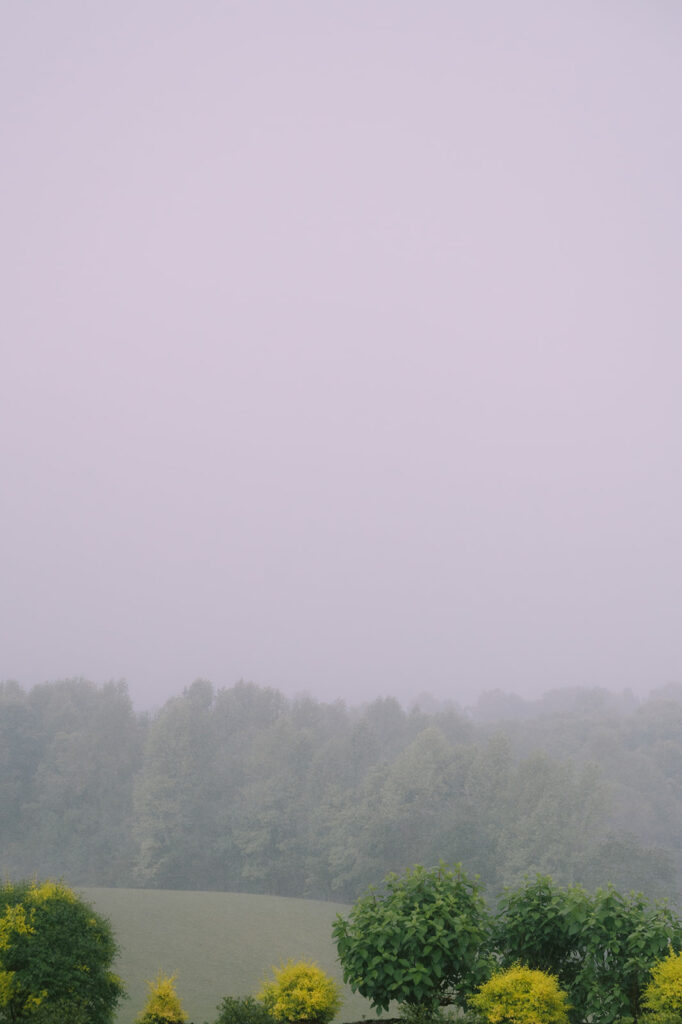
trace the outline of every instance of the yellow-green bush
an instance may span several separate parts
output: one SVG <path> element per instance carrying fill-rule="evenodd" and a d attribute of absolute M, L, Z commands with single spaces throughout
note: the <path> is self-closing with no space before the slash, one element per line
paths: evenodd
<path fill-rule="evenodd" d="M 642 1004 L 646 1012 L 646 1020 L 652 1024 L 678 1024 L 682 1019 L 682 953 L 671 953 L 669 956 L 655 965 L 651 972 L 651 978 L 643 994 Z"/>
<path fill-rule="evenodd" d="M 339 987 L 334 979 L 325 974 L 317 964 L 305 961 L 295 962 L 291 960 L 277 968 L 273 968 L 273 978 L 264 982 L 259 996 L 266 1008 L 277 1022 L 287 1022 L 307 1021 L 313 1024 L 328 1024 L 339 1010 L 342 1001 Z"/>
<path fill-rule="evenodd" d="M 175 991 L 175 975 L 169 976 L 160 971 L 155 980 L 146 982 L 150 990 L 143 1014 L 136 1019 L 136 1024 L 182 1024 L 187 1020 L 187 1016 L 182 1007 L 181 1002 Z"/>
<path fill-rule="evenodd" d="M 568 1024 L 567 994 L 561 990 L 555 976 L 520 965 L 515 965 L 507 970 L 497 973 L 487 982 L 481 986 L 476 994 L 470 998 L 470 1005 L 489 1024 Z"/>

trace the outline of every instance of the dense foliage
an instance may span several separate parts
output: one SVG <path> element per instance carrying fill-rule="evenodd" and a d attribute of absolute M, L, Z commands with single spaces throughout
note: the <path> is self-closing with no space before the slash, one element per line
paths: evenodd
<path fill-rule="evenodd" d="M 496 973 L 470 998 L 469 1003 L 487 1024 L 568 1024 L 567 994 L 560 988 L 555 976 L 520 965 L 516 965 L 506 970 Z"/>
<path fill-rule="evenodd" d="M 97 687 L 79 679 L 24 689 L 13 683 L 0 684 L 0 874 L 66 877 L 71 883 L 246 891 L 353 901 L 371 882 L 414 863 L 461 862 L 469 873 L 478 873 L 492 895 L 538 871 L 565 885 L 579 882 L 590 888 L 611 882 L 623 892 L 633 888 L 654 895 L 675 894 L 682 857 L 682 699 L 674 689 L 644 704 L 594 691 L 559 692 L 532 703 L 491 693 L 468 714 L 424 699 L 423 710 L 404 711 L 394 699 L 377 700 L 358 710 L 301 697 L 290 701 L 275 691 L 247 684 L 219 690 L 198 681 L 151 716 L 135 714 L 123 683 Z"/>
<path fill-rule="evenodd" d="M 217 1007 L 218 1015 L 214 1024 L 275 1024 L 274 1019 L 262 1003 L 252 996 L 242 997 L 225 996 Z"/>
<path fill-rule="evenodd" d="M 0 892 L 0 1021 L 13 1022 L 29 1020 L 37 1024 L 109 1024 L 123 992 L 122 982 L 110 969 L 117 949 L 108 923 L 63 884 L 46 883 L 5 883 Z"/>
<path fill-rule="evenodd" d="M 332 928 L 346 982 L 368 999 L 379 1010 L 387 1011 L 391 1001 L 433 1009 L 454 1003 L 465 1006 L 468 994 L 487 976 L 488 914 L 477 884 L 469 881 L 459 865 L 453 871 L 443 865 L 430 871 L 418 866 L 402 875 L 390 874 L 379 889 L 371 887 L 356 902 L 347 918 L 338 916 Z"/>
<path fill-rule="evenodd" d="M 149 994 L 143 1011 L 134 1024 L 184 1024 L 187 1020 L 187 1015 L 184 1010 L 175 989 L 175 977 L 160 972 L 153 981 L 148 981 Z"/>
<path fill-rule="evenodd" d="M 648 1024 L 678 1024 L 682 1019 L 682 953 L 676 953 L 671 951 L 669 955 L 654 966 L 642 1000 Z"/>
<path fill-rule="evenodd" d="M 342 1002 L 340 989 L 335 980 L 325 973 L 317 964 L 304 961 L 295 962 L 290 961 L 278 968 L 273 968 L 273 977 L 265 981 L 259 995 L 266 1010 L 278 1024 L 291 1024 L 291 1022 L 308 1022 L 308 1024 L 329 1024 L 340 1008 Z"/>
<path fill-rule="evenodd" d="M 626 1018 L 639 1019 L 642 1013 L 642 998 L 652 968 L 669 950 L 682 948 L 682 926 L 677 916 L 666 903 L 650 901 L 637 892 L 624 896 L 611 886 L 590 894 L 580 886 L 558 887 L 547 877 L 539 877 L 503 894 L 496 924 L 495 945 L 504 965 L 522 962 L 529 967 L 553 973 L 569 994 L 571 1020 L 578 1024 L 591 1019 L 607 1024 Z"/>
<path fill-rule="evenodd" d="M 652 970 L 669 951 L 682 948 L 682 923 L 668 904 L 634 893 L 624 896 L 611 886 L 591 894 L 579 886 L 559 887 L 548 877 L 539 876 L 503 893 L 492 927 L 478 884 L 469 882 L 458 864 L 453 871 L 442 864 L 437 868 L 415 867 L 401 876 L 389 874 L 379 889 L 370 888 L 356 902 L 347 918 L 338 915 L 332 928 L 345 981 L 385 1012 L 393 1001 L 407 1007 L 410 1020 L 437 1021 L 439 1007 L 454 1004 L 472 1009 L 479 1019 L 497 1024 L 595 1024 L 642 1020 L 645 1004 L 660 1011 L 666 999 L 660 994 L 665 976 L 668 998 L 675 981 L 682 984 L 682 972 L 676 959 L 660 977 L 658 989 L 648 988 Z"/>

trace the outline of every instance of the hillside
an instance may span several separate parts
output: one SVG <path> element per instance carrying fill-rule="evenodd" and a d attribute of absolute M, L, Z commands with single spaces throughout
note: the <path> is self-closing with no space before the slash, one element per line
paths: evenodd
<path fill-rule="evenodd" d="M 168 973 L 177 973 L 177 988 L 190 1019 L 196 1024 L 214 1020 L 216 1007 L 224 995 L 240 996 L 254 994 L 271 965 L 287 959 L 311 959 L 342 981 L 330 930 L 335 915 L 349 910 L 345 905 L 312 900 L 229 893 L 101 888 L 82 888 L 78 891 L 101 913 L 110 919 L 121 951 L 115 968 L 124 980 L 129 997 L 121 1006 L 116 1024 L 131 1024 L 143 1005 L 147 992 L 145 981 L 162 969 Z M 337 1021 L 352 1021 L 375 1016 L 366 1001 L 345 989 L 344 1005 Z"/>

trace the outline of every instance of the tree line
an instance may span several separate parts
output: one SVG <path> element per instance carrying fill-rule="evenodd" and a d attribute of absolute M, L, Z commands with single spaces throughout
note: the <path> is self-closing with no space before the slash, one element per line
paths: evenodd
<path fill-rule="evenodd" d="M 376 879 L 415 863 L 458 862 L 479 876 L 491 894 L 536 873 L 551 875 L 559 884 L 641 889 L 651 895 L 675 895 L 682 860 L 682 702 L 674 689 L 642 704 L 596 691 L 559 691 L 536 703 L 490 694 L 470 713 L 425 699 L 409 712 L 389 697 L 355 708 L 301 696 L 290 700 L 274 690 L 247 683 L 220 689 L 199 680 L 151 714 L 135 712 L 124 683 L 96 686 L 84 680 L 69 680 L 24 690 L 14 682 L 0 684 L 0 869 L 6 877 L 64 877 L 71 884 L 243 891 L 350 901 Z"/>

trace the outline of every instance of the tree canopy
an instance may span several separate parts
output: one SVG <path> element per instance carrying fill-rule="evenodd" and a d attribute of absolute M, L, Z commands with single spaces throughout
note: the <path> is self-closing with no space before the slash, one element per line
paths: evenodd
<path fill-rule="evenodd" d="M 61 883 L 8 883 L 0 889 L 0 1021 L 12 1022 L 30 1020 L 36 1024 L 110 1024 L 116 1007 L 123 994 L 123 983 L 110 969 L 117 949 L 109 924 L 71 890 Z"/>
<path fill-rule="evenodd" d="M 477 883 L 469 881 L 459 864 L 451 869 L 443 864 L 431 870 L 418 866 L 401 875 L 389 874 L 379 889 L 371 887 L 356 902 L 347 918 L 338 915 L 332 929 L 346 982 L 380 1010 L 387 1010 L 391 1001 L 417 1006 L 434 1007 L 455 1002 L 464 1007 L 468 994 L 487 976 L 488 914 Z"/>
<path fill-rule="evenodd" d="M 15 683 L 0 684 L 0 874 L 11 877 L 64 877 L 74 884 L 244 891 L 351 901 L 385 873 L 416 863 L 461 863 L 469 874 L 477 873 L 493 895 L 539 871 L 563 885 L 581 883 L 590 889 L 611 882 L 620 890 L 675 895 L 682 866 L 682 708 L 673 691 L 643 704 L 594 691 L 565 691 L 531 703 L 493 695 L 468 711 L 432 701 L 407 711 L 389 697 L 356 709 L 303 697 L 288 699 L 274 690 L 246 683 L 220 689 L 199 680 L 151 714 L 135 714 L 124 683 L 97 687 L 84 680 L 68 680 L 24 690 Z"/>

